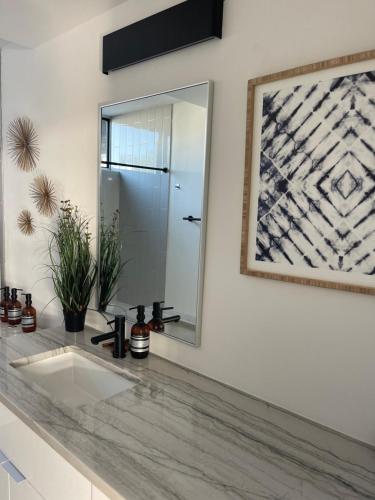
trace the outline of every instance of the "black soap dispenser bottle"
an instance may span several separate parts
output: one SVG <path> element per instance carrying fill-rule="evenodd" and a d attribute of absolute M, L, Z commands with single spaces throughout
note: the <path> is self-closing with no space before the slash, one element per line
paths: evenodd
<path fill-rule="evenodd" d="M 137 309 L 137 323 L 134 324 L 131 330 L 130 349 L 132 357 L 139 359 L 142 359 L 147 357 L 149 353 L 150 335 L 150 328 L 145 322 L 145 306 L 141 305 L 132 308 L 129 310 Z"/>
<path fill-rule="evenodd" d="M 22 319 L 22 306 L 21 302 L 18 301 L 17 296 L 17 291 L 21 291 L 22 289 L 11 288 L 11 301 L 10 305 L 8 309 L 8 322 L 10 326 L 15 326 L 20 324 Z"/>
<path fill-rule="evenodd" d="M 3 324 L 8 322 L 8 310 L 11 303 L 10 294 L 10 287 L 6 286 L 1 289 L 3 292 L 3 297 L 0 303 L 0 320 Z"/>

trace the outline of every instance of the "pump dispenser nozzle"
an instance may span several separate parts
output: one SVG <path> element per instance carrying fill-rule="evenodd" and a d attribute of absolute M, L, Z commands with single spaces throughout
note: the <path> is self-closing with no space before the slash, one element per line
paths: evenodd
<path fill-rule="evenodd" d="M 143 305 L 139 305 L 128 309 L 131 310 L 137 310 L 137 321 L 140 322 L 144 322 L 145 318 L 145 306 Z"/>
<path fill-rule="evenodd" d="M 26 306 L 31 306 L 32 304 L 32 294 L 28 293 L 22 293 L 21 295 L 25 296 L 25 302 Z"/>
<path fill-rule="evenodd" d="M 17 298 L 17 291 L 23 291 L 23 289 L 12 288 L 11 291 L 11 296 L 12 300 L 16 300 Z"/>

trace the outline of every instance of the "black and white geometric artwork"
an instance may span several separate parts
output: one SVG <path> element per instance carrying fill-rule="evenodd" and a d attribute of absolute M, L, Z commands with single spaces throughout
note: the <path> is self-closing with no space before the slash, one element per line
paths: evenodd
<path fill-rule="evenodd" d="M 262 99 L 261 139 L 259 157 L 255 258 L 258 262 L 370 275 L 375 275 L 375 70 L 360 73 L 264 92 Z"/>

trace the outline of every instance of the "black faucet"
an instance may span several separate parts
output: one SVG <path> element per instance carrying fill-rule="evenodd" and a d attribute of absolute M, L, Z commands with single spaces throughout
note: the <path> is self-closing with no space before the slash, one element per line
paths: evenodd
<path fill-rule="evenodd" d="M 171 310 L 175 308 L 173 307 L 165 307 L 161 308 L 161 320 L 164 324 L 166 323 L 175 322 L 179 322 L 181 318 L 181 316 L 179 315 L 175 315 L 164 318 L 163 317 L 163 311 L 167 310 Z"/>
<path fill-rule="evenodd" d="M 108 340 L 114 338 L 113 358 L 126 358 L 125 349 L 125 315 L 116 315 L 114 320 L 107 323 L 108 325 L 115 324 L 115 328 L 114 331 L 108 333 L 95 336 L 91 338 L 92 344 L 97 345 L 103 341 Z"/>
<path fill-rule="evenodd" d="M 168 318 L 163 318 L 162 321 L 164 323 L 179 322 L 181 318 L 181 316 L 179 315 L 173 315 L 175 316 L 166 317 Z"/>

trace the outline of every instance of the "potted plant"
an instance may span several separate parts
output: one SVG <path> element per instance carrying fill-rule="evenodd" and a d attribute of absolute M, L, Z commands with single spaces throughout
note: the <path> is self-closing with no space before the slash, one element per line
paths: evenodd
<path fill-rule="evenodd" d="M 56 228 L 50 229 L 51 237 L 49 243 L 49 254 L 51 263 L 49 267 L 52 273 L 52 278 L 55 292 L 62 305 L 65 323 L 65 327 L 68 332 L 78 332 L 84 330 L 85 317 L 97 276 L 97 266 L 91 251 L 92 236 L 89 231 L 89 223 L 88 218 L 82 215 L 77 207 L 73 207 L 70 201 L 66 200 L 61 202 Z"/>
<path fill-rule="evenodd" d="M 100 231 L 100 246 L 99 251 L 100 259 L 99 264 L 98 283 L 99 301 L 98 308 L 100 312 L 105 312 L 106 308 L 113 298 L 117 291 L 116 287 L 121 273 L 124 266 L 121 256 L 121 241 L 119 231 L 119 211 L 115 210 L 111 223 L 106 225 L 102 216 Z"/>

